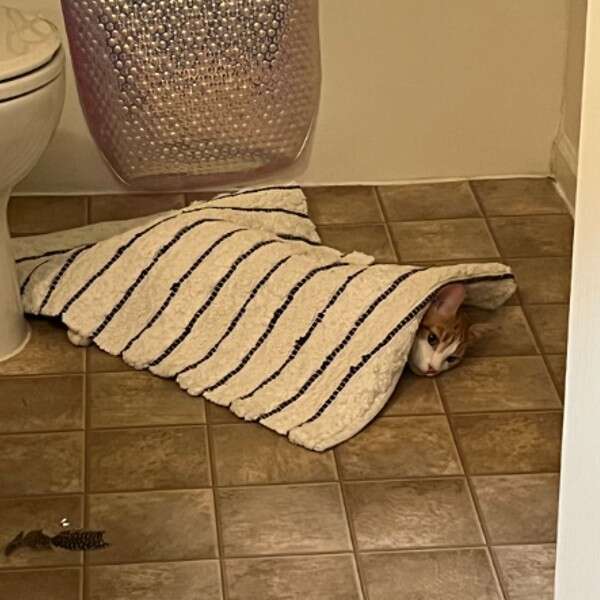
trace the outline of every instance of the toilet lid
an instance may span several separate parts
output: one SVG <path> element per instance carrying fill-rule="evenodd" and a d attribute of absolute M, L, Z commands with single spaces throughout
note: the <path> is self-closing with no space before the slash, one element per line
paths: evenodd
<path fill-rule="evenodd" d="M 48 63 L 53 57 L 61 46 L 61 41 L 56 27 L 39 16 L 23 12 L 15 8 L 0 6 L 0 82 L 22 76 Z"/>

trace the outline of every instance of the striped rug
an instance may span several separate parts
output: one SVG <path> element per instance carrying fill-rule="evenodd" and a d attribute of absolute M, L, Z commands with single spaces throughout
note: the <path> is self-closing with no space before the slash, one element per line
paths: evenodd
<path fill-rule="evenodd" d="M 347 439 L 365 427 L 385 405 L 402 372 L 421 317 L 436 290 L 450 281 L 465 281 L 468 285 L 467 303 L 486 308 L 497 308 L 514 292 L 515 284 L 509 268 L 499 264 L 470 264 L 429 268 L 400 265 L 372 265 L 372 258 L 358 252 L 346 255 L 322 245 L 308 213 L 305 197 L 299 188 L 272 188 L 255 191 L 245 191 L 143 219 L 94 225 L 64 232 L 14 240 L 14 245 L 25 312 L 60 318 L 71 329 L 93 340 L 98 347 L 138 369 L 147 369 L 159 377 L 172 378 L 191 395 L 202 396 L 245 419 L 258 422 L 307 448 L 323 451 Z"/>

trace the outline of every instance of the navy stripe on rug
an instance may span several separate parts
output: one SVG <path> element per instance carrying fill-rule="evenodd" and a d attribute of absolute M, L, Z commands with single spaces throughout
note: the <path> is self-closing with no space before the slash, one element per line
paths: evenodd
<path fill-rule="evenodd" d="M 269 213 L 278 213 L 297 217 L 308 220 L 309 216 L 305 213 L 278 207 L 248 207 L 226 206 L 217 206 L 207 205 L 196 208 L 187 209 L 182 211 L 184 214 L 188 214 L 192 212 L 207 210 L 228 210 L 242 212 Z"/>
<path fill-rule="evenodd" d="M 125 352 L 140 338 L 142 334 L 153 326 L 176 296 L 181 286 L 193 273 L 215 249 L 235 234 L 244 231 L 248 230 L 244 228 L 229 231 L 211 244 L 194 262 L 178 280 L 172 284 L 169 293 L 159 308 L 144 326 L 140 330 L 136 335 L 129 340 L 121 351 L 121 354 Z"/>
<path fill-rule="evenodd" d="M 341 267 L 348 266 L 348 263 L 338 262 L 320 267 L 311 270 L 299 281 L 293 287 L 282 304 L 276 309 L 267 326 L 259 338 L 238 364 L 238 365 L 223 376 L 214 384 L 203 390 L 201 394 L 211 392 L 225 384 L 230 379 L 242 370 L 275 329 L 276 324 L 291 304 L 300 290 L 318 274 L 332 269 Z"/>
<path fill-rule="evenodd" d="M 322 242 L 315 241 L 302 236 L 291 234 L 282 233 L 278 233 L 276 236 L 287 241 L 298 242 L 302 242 L 312 246 L 322 246 Z"/>
<path fill-rule="evenodd" d="M 159 262 L 161 258 L 189 233 L 198 227 L 208 223 L 221 222 L 217 219 L 206 218 L 192 222 L 179 229 L 171 239 L 160 247 L 151 260 L 140 272 L 132 284 L 127 289 L 115 305 L 89 337 L 92 340 L 100 334 L 104 330 L 123 307 L 138 287 Z"/>
<path fill-rule="evenodd" d="M 420 268 L 408 272 L 396 278 L 369 306 L 358 318 L 344 337 L 326 357 L 316 371 L 314 371 L 296 393 L 269 411 L 259 416 L 257 420 L 265 420 L 280 412 L 298 400 L 301 396 L 305 394 L 314 383 L 327 369 L 333 362 L 337 356 L 351 341 L 358 330 L 382 302 L 387 299 L 407 278 L 426 269 Z"/>
<path fill-rule="evenodd" d="M 62 265 L 58 272 L 53 278 L 39 307 L 39 313 L 43 313 L 42 312 L 60 281 L 73 264 L 79 255 L 89 248 L 87 246 L 83 246 L 72 253 Z"/>
<path fill-rule="evenodd" d="M 70 308 L 91 286 L 95 282 L 123 257 L 127 250 L 146 234 L 168 221 L 175 219 L 180 214 L 175 214 L 161 220 L 138 232 L 134 235 L 126 242 L 120 246 L 110 259 L 91 277 L 77 290 L 65 304 L 59 312 L 62 317 Z"/>
<path fill-rule="evenodd" d="M 270 186 L 266 187 L 247 190 L 241 190 L 229 193 L 220 194 L 214 198 L 219 200 L 224 198 L 241 196 L 245 195 L 254 194 L 259 192 L 285 190 L 300 190 L 302 186 L 296 185 L 286 186 Z"/>
<path fill-rule="evenodd" d="M 35 272 L 42 266 L 47 263 L 52 259 L 49 258 L 41 262 L 36 265 L 28 274 L 23 282 L 20 287 L 20 295 L 23 296 L 27 287 L 31 280 Z"/>
<path fill-rule="evenodd" d="M 316 317 L 304 334 L 297 339 L 291 352 L 281 365 L 250 392 L 239 399 L 243 400 L 249 398 L 265 386 L 274 381 L 295 358 L 317 328 L 323 321 L 329 310 L 342 296 L 344 292 L 352 281 L 367 269 L 364 268 L 348 276 L 345 281 L 338 288 L 328 301 L 326 305 L 319 311 Z"/>
<path fill-rule="evenodd" d="M 263 277 L 252 290 L 248 297 L 223 334 L 208 351 L 199 359 L 177 372 L 174 376 L 176 378 L 184 373 L 194 369 L 213 356 L 220 346 L 234 330 L 246 311 L 248 306 L 256 296 L 260 290 L 268 281 L 278 269 L 284 265 L 293 256 L 290 255 L 277 262 Z"/>
<path fill-rule="evenodd" d="M 38 255 L 33 255 L 19 258 L 15 260 L 16 265 L 17 264 L 28 261 L 43 258 L 55 256 L 61 254 L 65 254 L 69 252 L 78 248 L 76 245 L 75 247 L 57 250 L 48 251 Z M 96 244 L 94 243 L 96 242 L 84 245 L 84 248 L 88 248 Z"/>
<path fill-rule="evenodd" d="M 172 353 L 186 338 L 191 332 L 197 321 L 217 297 L 228 280 L 233 276 L 239 265 L 260 249 L 273 244 L 278 244 L 283 243 L 277 240 L 268 240 L 256 243 L 252 247 L 236 258 L 225 274 L 217 283 L 213 289 L 209 297 L 193 316 L 188 323 L 181 334 L 157 357 L 148 364 L 149 367 L 155 367 Z"/>

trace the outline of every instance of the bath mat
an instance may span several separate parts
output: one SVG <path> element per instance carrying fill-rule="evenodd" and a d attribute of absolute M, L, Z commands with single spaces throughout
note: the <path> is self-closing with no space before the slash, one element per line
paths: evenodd
<path fill-rule="evenodd" d="M 463 281 L 467 284 L 467 304 L 490 309 L 498 307 L 512 295 L 516 284 L 508 266 L 497 264 L 467 264 L 429 268 L 392 264 L 375 266 L 371 257 L 358 253 L 345 254 L 322 245 L 300 188 L 274 188 L 236 193 L 143 219 L 100 224 L 48 235 L 15 239 L 14 245 L 25 312 L 59 318 L 72 330 L 89 338 L 103 351 L 120 356 L 128 364 L 166 378 L 174 378 L 182 389 L 228 408 L 243 419 L 256 421 L 307 448 L 323 451 L 345 440 L 364 428 L 385 405 L 401 374 L 421 318 L 437 289 L 450 282 Z"/>

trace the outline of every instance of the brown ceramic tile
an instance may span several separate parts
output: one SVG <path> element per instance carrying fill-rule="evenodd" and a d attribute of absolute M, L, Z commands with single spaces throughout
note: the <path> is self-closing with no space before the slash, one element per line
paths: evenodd
<path fill-rule="evenodd" d="M 542 358 L 538 356 L 517 357 L 466 358 L 459 367 L 445 373 L 436 380 L 451 412 L 468 412 L 557 408 L 561 406 L 553 385 Z"/>
<path fill-rule="evenodd" d="M 554 570 L 556 555 L 555 546 L 551 544 L 543 545 L 511 546 L 493 548 L 500 567 L 500 576 L 508 595 L 506 600 L 554 600 Z"/>
<path fill-rule="evenodd" d="M 205 426 L 191 427 L 150 428 L 92 431 L 88 432 L 89 487 L 90 491 L 117 491 L 137 489 L 167 489 L 205 487 L 210 485 L 210 479 Z"/>
<path fill-rule="evenodd" d="M 371 600 L 500 600 L 490 560 L 484 549 L 461 549 L 456 550 L 403 552 L 364 554 L 360 557 L 362 574 Z"/>
<path fill-rule="evenodd" d="M 571 258 L 553 257 L 548 258 L 531 258 L 513 259 L 506 261 L 512 268 L 516 277 L 520 296 L 523 302 L 527 304 L 567 303 L 569 299 L 571 270 Z"/>
<path fill-rule="evenodd" d="M 286 482 L 290 483 L 314 481 L 330 481 L 336 479 L 335 465 L 332 451 L 324 453 L 316 453 L 292 444 L 284 437 L 271 431 L 260 425 L 253 424 L 242 429 L 237 425 L 212 425 L 213 455 L 217 484 L 222 485 L 236 485 Z"/>
<path fill-rule="evenodd" d="M 83 514 L 82 497 L 77 495 L 48 497 L 10 499 L 0 500 L 0 547 L 4 548 L 20 531 L 42 529 L 49 534 L 56 534 L 60 529 L 60 523 L 63 518 L 67 518 L 73 528 L 81 527 Z M 82 557 L 81 552 L 69 551 L 58 548 L 50 552 L 43 552 L 27 549 L 21 549 L 6 557 L 4 552 L 0 553 L 0 569 L 5 568 L 74 565 L 81 563 Z"/>
<path fill-rule="evenodd" d="M 79 569 L 72 568 L 68 569 L 13 571 L 0 572 L 0 598 L 8 600 L 21 598 L 25 600 L 79 600 L 80 576 Z"/>
<path fill-rule="evenodd" d="M 464 415 L 452 417 L 459 444 L 462 448 L 466 468 L 473 474 L 518 473 L 525 472 L 555 472 L 559 470 L 562 414 L 558 413 L 499 413 L 487 415 Z"/>
<path fill-rule="evenodd" d="M 480 210 L 467 182 L 463 181 L 428 184 L 389 186 L 382 186 L 378 188 L 384 211 L 388 221 L 416 221 L 434 219 L 447 219 L 477 217 L 481 216 Z"/>
<path fill-rule="evenodd" d="M 82 492 L 83 478 L 83 436 L 81 432 L 63 433 L 10 435 L 0 436 L 0 470 L 2 482 L 0 489 L 0 495 L 6 496 Z"/>
<path fill-rule="evenodd" d="M 91 346 L 86 348 L 87 356 L 87 371 L 92 373 L 99 372 L 122 372 L 133 371 L 133 369 L 124 362 L 120 357 L 111 355 L 102 351 L 97 346 Z"/>
<path fill-rule="evenodd" d="M 378 420 L 357 435 L 335 449 L 341 469 L 341 477 L 345 479 L 370 479 L 404 477 L 415 477 L 437 475 L 456 475 L 462 472 L 446 417 L 440 416 L 410 417 L 392 417 Z"/>
<path fill-rule="evenodd" d="M 315 187 L 303 189 L 308 201 L 309 212 L 314 222 L 319 225 L 332 224 L 351 224 L 381 222 L 382 218 L 378 204 L 375 188 L 370 186 L 338 186 L 334 187 Z"/>
<path fill-rule="evenodd" d="M 545 358 L 556 386 L 561 398 L 564 398 L 565 388 L 565 377 L 566 365 L 565 363 L 566 359 L 565 355 L 550 355 Z"/>
<path fill-rule="evenodd" d="M 235 488 L 221 488 L 216 490 L 220 516 L 224 550 L 225 556 L 274 554 L 287 554 L 307 552 L 330 552 L 350 550 L 351 545 L 338 485 L 334 484 L 271 486 Z"/>
<path fill-rule="evenodd" d="M 226 568 L 229 600 L 248 600 L 252 599 L 269 600 L 344 600 L 361 600 L 354 561 L 350 555 L 323 555 L 318 556 L 236 559 L 229 559 L 225 561 Z"/>
<path fill-rule="evenodd" d="M 406 369 L 403 373 L 396 388 L 382 412 L 380 416 L 397 416 L 415 414 L 431 414 L 444 413 L 443 408 L 435 388 L 434 382 L 430 379 L 416 376 Z"/>
<path fill-rule="evenodd" d="M 358 226 L 323 226 L 319 228 L 318 232 L 324 244 L 331 247 L 335 248 L 344 253 L 350 253 L 354 251 L 358 251 L 374 257 L 376 262 L 381 263 L 392 263 L 396 262 L 394 251 L 387 237 L 384 225 L 360 225 Z"/>
<path fill-rule="evenodd" d="M 121 195 L 99 195 L 90 197 L 89 222 L 93 223 L 105 221 L 131 219 L 184 207 L 185 201 L 183 194 L 125 194 Z"/>
<path fill-rule="evenodd" d="M 212 424 L 221 424 L 221 423 L 251 426 L 252 424 L 244 421 L 242 418 L 238 417 L 227 408 L 206 400 L 205 402 L 207 421 Z"/>
<path fill-rule="evenodd" d="M 90 553 L 89 562 L 95 564 L 125 562 L 170 561 L 209 558 L 214 558 L 217 552 L 212 490 L 191 490 L 187 491 L 163 491 L 90 495 L 88 499 L 89 509 L 89 528 L 107 530 L 106 538 L 112 545 L 104 550 Z"/>
<path fill-rule="evenodd" d="M 494 311 L 489 311 L 470 307 L 466 309 L 467 315 L 472 323 L 486 323 L 490 324 L 490 330 L 480 339 L 468 348 L 467 356 L 487 356 L 524 355 L 538 354 L 538 352 L 524 313 L 520 306 L 504 306 Z"/>
<path fill-rule="evenodd" d="M 489 219 L 490 226 L 497 242 L 502 256 L 510 258 L 541 256 L 567 256 L 571 254 L 573 230 L 573 221 L 569 215 L 545 215 L 543 216 L 504 217 L 495 217 Z"/>
<path fill-rule="evenodd" d="M 32 327 L 32 335 L 31 339 L 23 351 L 15 357 L 0 363 L 0 376 L 11 375 L 25 375 L 63 373 L 78 373 L 83 371 L 83 350 L 73 345 L 68 341 L 65 328 L 56 321 L 43 319 L 29 319 Z"/>
<path fill-rule="evenodd" d="M 9 226 L 13 235 L 29 235 L 46 233 L 78 227 L 86 224 L 86 197 L 54 196 L 29 196 L 27 197 L 12 197 L 9 203 L 8 212 Z"/>
<path fill-rule="evenodd" d="M 200 424 L 205 422 L 205 408 L 203 399 L 190 396 L 178 387 L 174 381 L 162 379 L 145 372 L 92 374 L 88 376 L 88 407 L 91 427 L 118 427 L 148 425 Z"/>
<path fill-rule="evenodd" d="M 543 352 L 551 354 L 562 354 L 566 353 L 567 341 L 568 317 L 568 305 L 564 304 L 560 305 L 530 305 L 527 309 L 527 313 L 533 329 L 538 338 Z"/>
<path fill-rule="evenodd" d="M 525 215 L 563 213 L 568 212 L 564 202 L 558 194 L 551 180 L 547 178 L 517 178 L 513 179 L 482 180 L 472 181 L 472 185 L 487 215 L 493 216 L 512 215 Z"/>
<path fill-rule="evenodd" d="M 559 478 L 558 474 L 539 474 L 486 477 L 474 477 L 472 481 L 489 533 L 490 543 L 495 544 L 518 543 L 534 543 L 551 542 L 555 540 L 558 502 L 558 492 Z"/>
<path fill-rule="evenodd" d="M 83 427 L 83 381 L 81 376 L 72 376 L 0 379 L 0 432 L 9 433 L 79 429 Z"/>
<path fill-rule="evenodd" d="M 441 220 L 402 222 L 390 223 L 390 229 L 402 262 L 413 261 L 428 261 L 462 259 L 485 258 L 497 256 L 494 244 L 483 219 L 457 219 L 453 220 Z"/>
<path fill-rule="evenodd" d="M 195 561 L 122 565 L 96 566 L 89 568 L 87 575 L 89 592 L 86 600 L 132 600 L 136 599 L 151 600 L 221 600 L 221 585 L 218 561 L 206 560 L 204 561 Z"/>
<path fill-rule="evenodd" d="M 347 501 L 358 544 L 360 550 L 376 550 L 447 545 L 482 544 L 483 540 L 471 500 L 464 479 L 449 479 L 439 479 L 345 484 Z"/>

